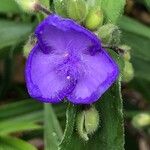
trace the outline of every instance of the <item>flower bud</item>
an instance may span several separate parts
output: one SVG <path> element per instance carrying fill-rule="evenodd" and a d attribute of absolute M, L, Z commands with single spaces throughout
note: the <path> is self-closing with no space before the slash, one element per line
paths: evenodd
<path fill-rule="evenodd" d="M 91 107 L 90 109 L 86 110 L 84 110 L 77 115 L 77 128 L 78 132 L 81 137 L 82 138 L 86 141 L 90 140 L 89 139 L 88 135 L 92 134 L 93 133 L 98 129 L 99 121 L 99 114 L 97 110 L 96 111 L 95 107 Z"/>
<path fill-rule="evenodd" d="M 38 5 L 38 0 L 15 0 L 21 8 L 22 10 L 28 13 L 31 13 L 37 11 L 36 8 L 37 3 Z"/>
<path fill-rule="evenodd" d="M 91 30 L 95 30 L 96 29 L 103 24 L 103 20 L 104 18 L 102 10 L 99 8 L 95 9 L 97 8 L 92 8 L 87 15 L 85 22 L 85 27 Z"/>
<path fill-rule="evenodd" d="M 118 26 L 111 24 L 107 24 L 99 28 L 98 33 L 99 38 L 102 40 L 103 44 L 111 46 L 118 46 L 120 42 L 120 39 L 121 33 L 118 27 Z"/>
<path fill-rule="evenodd" d="M 31 35 L 28 40 L 26 44 L 24 45 L 23 50 L 23 54 L 25 58 L 27 58 L 30 52 L 33 48 L 36 43 L 36 38 L 32 35 Z"/>
<path fill-rule="evenodd" d="M 124 50 L 123 58 L 127 61 L 129 61 L 131 58 L 131 54 L 130 53 L 131 49 L 132 48 L 127 45 L 121 45 L 118 47 Z"/>
<path fill-rule="evenodd" d="M 134 70 L 132 65 L 129 61 L 125 61 L 125 62 L 124 66 L 125 64 L 123 71 L 123 76 L 122 81 L 125 82 L 129 82 L 133 79 L 134 75 Z"/>
<path fill-rule="evenodd" d="M 67 12 L 66 8 L 67 10 L 66 6 L 67 2 L 66 4 L 67 0 L 54 0 L 53 4 L 54 2 L 54 6 L 55 12 L 59 15 L 60 15 L 64 17 L 67 17 Z"/>
<path fill-rule="evenodd" d="M 68 17 L 75 20 L 79 22 L 83 22 L 86 17 L 88 8 L 86 3 L 85 0 L 68 0 L 67 3 L 67 11 Z"/>
<path fill-rule="evenodd" d="M 133 126 L 137 128 L 142 128 L 148 126 L 150 126 L 150 114 L 148 113 L 142 113 L 137 115 L 133 118 L 132 122 Z"/>

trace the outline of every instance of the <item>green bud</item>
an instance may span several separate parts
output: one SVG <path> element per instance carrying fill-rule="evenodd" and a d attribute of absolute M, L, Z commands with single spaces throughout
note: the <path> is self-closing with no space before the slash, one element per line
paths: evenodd
<path fill-rule="evenodd" d="M 90 110 L 85 111 L 85 128 L 88 134 L 92 134 L 93 133 L 97 130 L 99 123 L 99 114 L 97 110 L 93 107 L 89 109 Z"/>
<path fill-rule="evenodd" d="M 87 13 L 88 8 L 86 3 L 85 0 L 68 0 L 67 3 L 67 9 L 68 17 L 75 20 L 79 22 L 83 22 L 85 20 Z"/>
<path fill-rule="evenodd" d="M 125 61 L 125 65 L 124 63 L 125 67 L 124 65 L 123 76 L 122 81 L 125 82 L 129 82 L 133 79 L 134 75 L 134 70 L 132 65 L 129 61 Z"/>
<path fill-rule="evenodd" d="M 15 0 L 21 8 L 22 10 L 28 13 L 31 13 L 37 11 L 36 8 L 36 4 L 38 4 L 38 0 Z"/>
<path fill-rule="evenodd" d="M 142 128 L 148 126 L 150 126 L 150 114 L 148 113 L 142 113 L 137 115 L 133 118 L 132 122 L 133 126 L 137 128 Z"/>
<path fill-rule="evenodd" d="M 111 24 L 107 24 L 99 28 L 98 33 L 99 38 L 101 39 L 103 44 L 111 46 L 118 46 L 120 42 L 121 33 L 118 27 L 118 26 Z"/>
<path fill-rule="evenodd" d="M 86 18 L 85 23 L 85 27 L 91 30 L 95 30 L 96 29 L 103 24 L 103 20 L 104 18 L 102 10 L 99 8 L 95 9 L 97 8 L 92 8 L 89 12 Z"/>
<path fill-rule="evenodd" d="M 86 1 L 88 5 L 88 6 L 92 8 L 101 6 L 101 1 L 99 0 L 86 0 Z"/>
<path fill-rule="evenodd" d="M 123 58 L 127 61 L 129 61 L 131 58 L 131 54 L 130 53 L 131 49 L 132 48 L 127 45 L 121 45 L 118 47 L 124 50 Z"/>
<path fill-rule="evenodd" d="M 31 35 L 26 43 L 23 48 L 23 54 L 25 58 L 27 58 L 30 52 L 33 48 L 36 43 L 37 40 L 36 39 L 33 35 Z"/>
<path fill-rule="evenodd" d="M 99 123 L 99 114 L 97 110 L 96 111 L 95 107 L 91 107 L 90 109 L 86 110 L 85 110 L 81 112 L 77 115 L 77 129 L 80 136 L 82 138 L 86 141 L 90 140 L 89 139 L 88 135 L 92 134 L 93 133 L 98 129 Z"/>
<path fill-rule="evenodd" d="M 59 15 L 60 15 L 64 17 L 67 17 L 67 10 L 66 3 L 67 5 L 67 0 L 54 0 L 53 4 L 54 2 L 54 6 L 55 12 Z"/>

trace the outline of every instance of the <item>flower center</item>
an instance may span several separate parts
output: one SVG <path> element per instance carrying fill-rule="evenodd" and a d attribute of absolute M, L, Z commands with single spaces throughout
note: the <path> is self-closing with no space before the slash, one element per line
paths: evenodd
<path fill-rule="evenodd" d="M 81 56 L 79 54 L 75 53 L 72 51 L 67 52 L 67 51 L 62 54 L 63 61 L 56 66 L 56 71 L 58 75 L 62 76 L 66 76 L 66 79 L 69 80 L 73 79 L 77 79 L 84 75 L 85 68 L 83 62 L 81 60 Z"/>

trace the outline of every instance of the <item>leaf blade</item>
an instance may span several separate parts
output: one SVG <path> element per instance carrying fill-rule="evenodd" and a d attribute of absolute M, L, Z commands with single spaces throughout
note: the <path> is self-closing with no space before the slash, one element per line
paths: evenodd
<path fill-rule="evenodd" d="M 0 149 L 5 150 L 37 150 L 35 147 L 28 143 L 24 141 L 23 140 L 8 136 L 1 136 L 0 139 Z"/>
<path fill-rule="evenodd" d="M 20 10 L 15 1 L 13 0 L 1 0 L 0 3 L 0 12 L 3 13 L 19 13 L 20 11 Z"/>
<path fill-rule="evenodd" d="M 44 126 L 44 132 L 45 146 L 45 150 L 57 150 L 59 141 L 61 140 L 63 133 L 62 135 L 62 130 L 56 116 L 54 111 L 51 105 L 52 104 L 45 104 L 44 107 L 45 111 L 44 120 L 45 125 Z"/>
<path fill-rule="evenodd" d="M 2 35 L 4 36 L 0 36 L 0 49 L 4 48 L 5 47 L 14 45 L 21 41 L 23 41 L 29 34 L 30 33 L 31 33 L 33 26 L 32 24 L 21 23 L 13 22 L 15 21 L 0 20 L 0 35 Z"/>
<path fill-rule="evenodd" d="M 121 15 L 123 14 L 123 12 L 125 4 L 125 0 L 114 0 L 116 1 L 108 0 L 101 0 L 102 8 L 104 10 L 104 14 L 106 15 L 107 22 L 114 23 L 116 23 Z"/>
<path fill-rule="evenodd" d="M 66 125 L 64 135 L 62 140 L 60 144 L 59 143 L 59 148 L 57 149 L 62 150 L 66 150 L 69 144 L 73 133 L 75 121 L 76 115 L 76 111 L 77 111 L 76 107 L 71 104 L 69 104 L 68 107 L 66 114 Z"/>

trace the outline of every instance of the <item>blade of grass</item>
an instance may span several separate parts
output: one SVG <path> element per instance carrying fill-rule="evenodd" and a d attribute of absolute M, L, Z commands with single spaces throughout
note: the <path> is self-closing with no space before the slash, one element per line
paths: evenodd
<path fill-rule="evenodd" d="M 45 146 L 45 150 L 57 150 L 58 146 L 58 144 L 60 141 L 62 137 L 63 133 L 56 115 L 51 104 L 44 104 L 44 132 Z"/>

